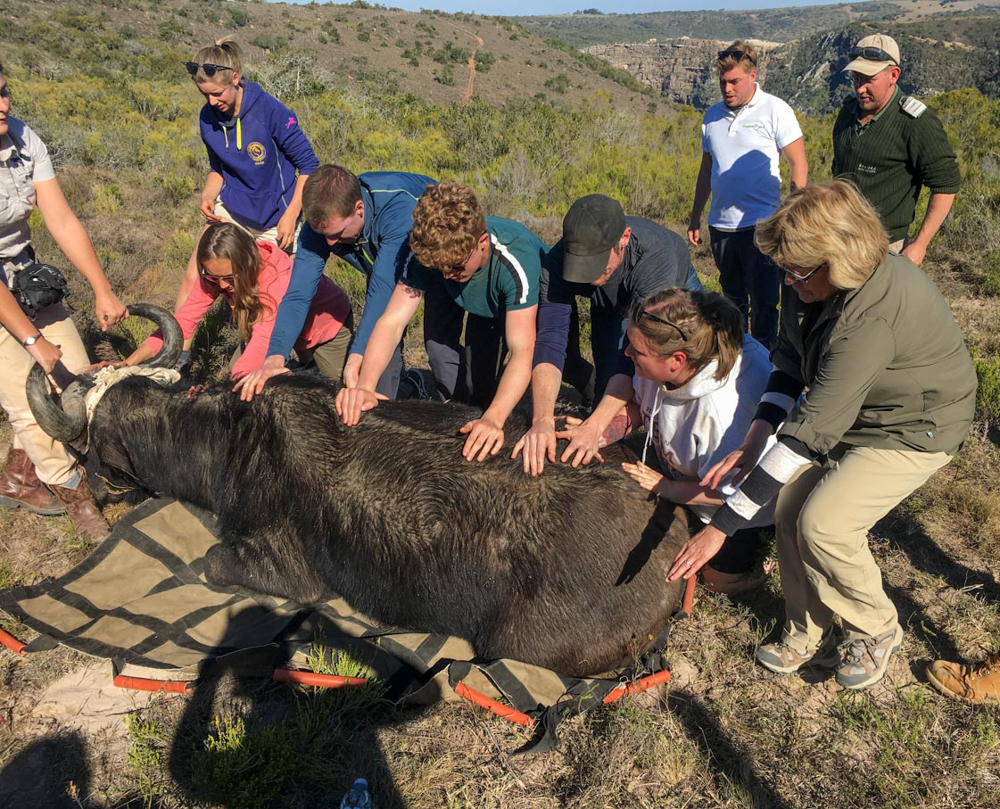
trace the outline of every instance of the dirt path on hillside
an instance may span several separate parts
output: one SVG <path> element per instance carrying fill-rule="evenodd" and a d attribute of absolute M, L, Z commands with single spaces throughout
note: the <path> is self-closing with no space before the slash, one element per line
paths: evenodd
<path fill-rule="evenodd" d="M 473 37 L 476 41 L 476 46 L 474 47 L 468 60 L 468 64 L 469 74 L 466 86 L 459 101 L 459 105 L 464 105 L 471 101 L 473 95 L 476 71 L 475 62 L 477 52 L 484 44 L 484 40 L 477 34 L 453 23 L 449 23 L 456 29 Z"/>

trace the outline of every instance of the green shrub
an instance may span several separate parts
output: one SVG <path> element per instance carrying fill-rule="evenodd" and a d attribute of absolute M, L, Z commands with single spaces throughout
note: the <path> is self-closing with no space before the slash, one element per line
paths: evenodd
<path fill-rule="evenodd" d="M 982 357 L 974 353 L 973 360 L 978 380 L 977 405 L 977 417 L 985 421 L 993 423 L 1000 423 L 1000 355 L 995 354 L 991 357 Z"/>
<path fill-rule="evenodd" d="M 446 86 L 455 86 L 455 80 L 452 66 L 450 64 L 446 64 L 439 70 L 434 73 L 434 80 L 439 83 Z"/>
<path fill-rule="evenodd" d="M 548 79 L 543 83 L 546 88 L 558 93 L 564 93 L 570 87 L 570 79 L 564 74 L 558 74 L 560 75 Z"/>

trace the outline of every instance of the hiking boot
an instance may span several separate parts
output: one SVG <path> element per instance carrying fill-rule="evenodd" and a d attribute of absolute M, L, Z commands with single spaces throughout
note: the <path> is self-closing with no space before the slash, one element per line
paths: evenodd
<path fill-rule="evenodd" d="M 398 387 L 397 400 L 403 400 L 414 399 L 425 400 L 430 399 L 423 376 L 417 369 L 412 368 L 407 370 L 401 379 Z"/>
<path fill-rule="evenodd" d="M 771 671 L 782 674 L 791 674 L 806 666 L 813 666 L 832 669 L 840 663 L 840 657 L 836 642 L 836 637 L 832 628 L 827 629 L 816 648 L 806 652 L 801 652 L 783 642 L 762 645 L 757 649 L 756 658 L 759 663 Z"/>
<path fill-rule="evenodd" d="M 982 663 L 976 667 L 939 660 L 931 664 L 926 671 L 929 681 L 943 694 L 969 703 L 980 704 L 1000 704 L 1000 653 L 993 653 Z"/>
<path fill-rule="evenodd" d="M 110 527 L 97 506 L 91 494 L 85 471 L 82 467 L 78 467 L 80 478 L 78 486 L 74 489 L 63 486 L 52 487 L 56 495 L 63 504 L 77 530 L 83 533 L 94 542 L 98 542 L 104 539 L 110 531 Z"/>
<path fill-rule="evenodd" d="M 836 681 L 845 689 L 857 690 L 869 688 L 883 678 L 891 655 L 899 650 L 902 642 L 903 632 L 901 627 L 898 623 L 892 630 L 875 637 L 858 638 L 843 644 L 843 659 L 836 672 Z"/>
<path fill-rule="evenodd" d="M 34 465 L 24 450 L 11 448 L 3 471 L 0 475 L 0 506 L 10 508 L 24 508 L 34 513 L 49 516 L 63 514 L 65 509 L 57 497 L 38 479 Z"/>

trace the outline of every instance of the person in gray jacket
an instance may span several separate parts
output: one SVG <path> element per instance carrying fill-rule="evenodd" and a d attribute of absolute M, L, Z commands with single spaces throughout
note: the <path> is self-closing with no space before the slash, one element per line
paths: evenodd
<path fill-rule="evenodd" d="M 836 681 L 846 689 L 866 689 L 880 680 L 903 637 L 896 610 L 883 588 L 880 571 L 867 545 L 869 528 L 952 459 L 966 437 L 974 415 L 977 378 L 960 329 L 938 287 L 907 258 L 888 251 L 888 237 L 874 208 L 847 181 L 833 180 L 793 192 L 772 216 L 757 224 L 758 247 L 785 270 L 780 339 L 771 357 L 776 368 L 742 446 L 705 475 L 706 486 L 738 466 L 747 477 L 705 528 L 681 549 L 667 578 L 690 577 L 762 506 L 776 497 L 775 532 L 787 618 L 780 641 L 759 647 L 756 660 L 772 671 L 789 674 L 808 664 L 836 668 Z M 765 441 L 780 425 L 777 444 L 757 462 Z M 846 639 L 838 646 L 833 625 L 833 615 L 840 615 Z M 788 416 L 801 395 L 798 412 Z"/>

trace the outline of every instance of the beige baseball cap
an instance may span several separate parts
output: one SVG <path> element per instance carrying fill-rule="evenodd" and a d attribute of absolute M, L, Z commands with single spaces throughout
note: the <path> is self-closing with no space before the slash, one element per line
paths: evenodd
<path fill-rule="evenodd" d="M 858 41 L 849 54 L 851 61 L 845 66 L 844 71 L 855 72 L 868 76 L 873 76 L 889 66 L 900 66 L 900 53 L 899 48 L 895 40 L 887 35 L 876 34 L 865 37 Z"/>

